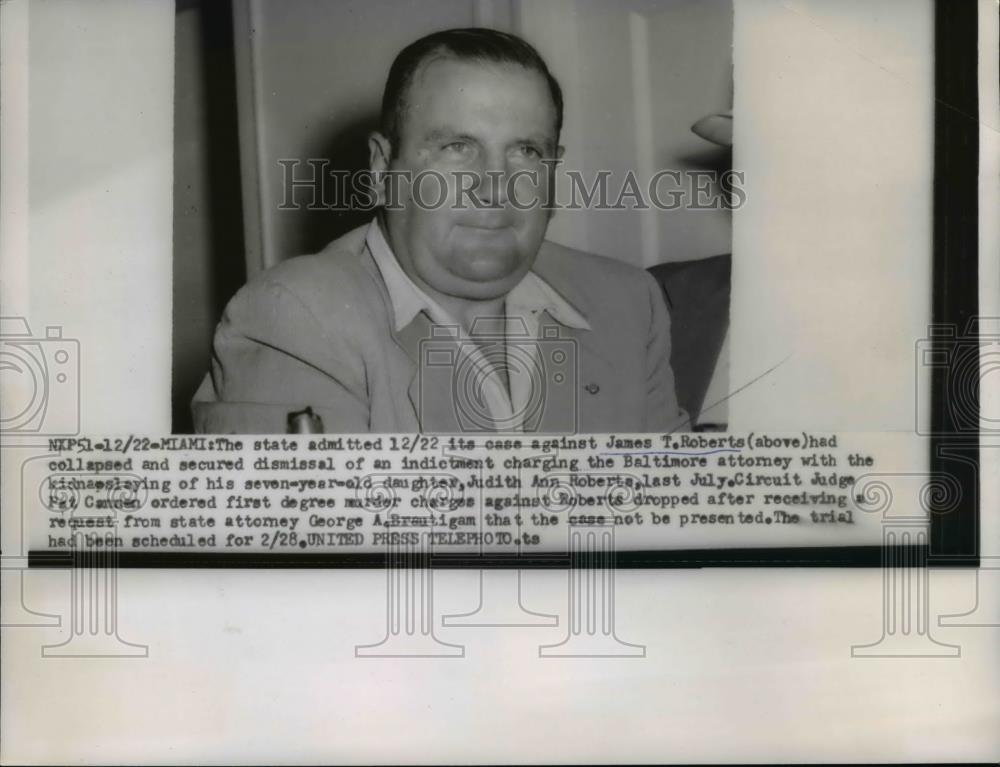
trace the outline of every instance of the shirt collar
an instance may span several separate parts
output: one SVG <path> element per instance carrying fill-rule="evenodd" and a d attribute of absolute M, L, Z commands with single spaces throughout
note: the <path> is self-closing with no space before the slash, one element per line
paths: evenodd
<path fill-rule="evenodd" d="M 400 332 L 422 311 L 426 312 L 432 321 L 439 324 L 453 324 L 444 309 L 412 281 L 399 264 L 376 217 L 371 223 L 366 234 L 366 243 L 384 280 L 393 307 L 395 331 Z M 590 326 L 585 317 L 579 312 L 547 282 L 535 272 L 529 271 L 517 286 L 508 294 L 506 302 L 508 316 L 524 313 L 539 314 L 544 311 L 563 325 L 577 329 L 590 330 Z"/>
<path fill-rule="evenodd" d="M 439 324 L 451 324 L 447 319 L 447 313 L 409 278 L 399 264 L 388 243 L 377 218 L 370 224 L 366 237 L 366 242 L 385 283 L 394 314 L 394 325 L 397 333 L 406 327 L 422 311 L 426 311 L 432 320 Z"/>

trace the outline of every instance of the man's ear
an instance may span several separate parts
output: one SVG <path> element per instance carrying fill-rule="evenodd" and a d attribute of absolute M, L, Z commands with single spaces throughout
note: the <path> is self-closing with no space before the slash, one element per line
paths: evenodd
<path fill-rule="evenodd" d="M 391 154 L 391 144 L 389 140 L 380 133 L 376 131 L 371 133 L 368 141 L 370 157 L 369 159 L 370 169 L 374 174 L 379 174 L 389 169 Z"/>
<path fill-rule="evenodd" d="M 556 157 L 557 161 L 562 159 L 566 148 L 562 145 L 558 145 L 556 149 Z"/>
<path fill-rule="evenodd" d="M 372 132 L 369 137 L 369 166 L 373 177 L 372 182 L 374 191 L 376 195 L 376 207 L 387 205 L 387 195 L 385 181 L 385 174 L 389 168 L 391 153 L 391 144 L 387 138 L 378 132 Z"/>

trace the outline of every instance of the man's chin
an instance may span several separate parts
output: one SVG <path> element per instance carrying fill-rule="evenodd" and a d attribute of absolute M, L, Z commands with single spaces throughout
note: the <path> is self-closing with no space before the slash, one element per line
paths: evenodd
<path fill-rule="evenodd" d="M 518 241 L 514 231 L 509 227 L 488 228 L 482 227 L 462 226 L 456 228 L 452 241 L 453 252 L 460 253 L 462 259 L 472 262 L 489 260 L 499 262 L 517 260 Z"/>
<path fill-rule="evenodd" d="M 452 281 L 451 290 L 446 291 L 455 297 L 471 300 L 490 300 L 502 297 L 511 291 L 522 279 L 528 269 L 521 268 L 513 272 L 509 269 L 499 272 L 495 270 L 463 270 L 463 274 L 454 276 Z"/>
<path fill-rule="evenodd" d="M 508 245 L 491 247 L 491 242 L 469 250 L 458 256 L 454 273 L 463 280 L 481 284 L 508 281 L 516 274 L 524 272 L 522 255 Z"/>

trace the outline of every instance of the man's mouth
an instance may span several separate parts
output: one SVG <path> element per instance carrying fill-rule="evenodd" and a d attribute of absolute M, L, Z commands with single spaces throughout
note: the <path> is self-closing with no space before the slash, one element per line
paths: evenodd
<path fill-rule="evenodd" d="M 499 220 L 493 220 L 469 222 L 464 222 L 459 225 L 467 228 L 490 231 L 496 231 L 510 227 L 507 221 L 497 219 Z"/>
<path fill-rule="evenodd" d="M 495 210 L 493 211 L 483 211 L 477 214 L 462 219 L 458 224 L 468 228 L 483 230 L 498 230 L 507 228 L 511 225 L 508 216 L 502 211 Z"/>

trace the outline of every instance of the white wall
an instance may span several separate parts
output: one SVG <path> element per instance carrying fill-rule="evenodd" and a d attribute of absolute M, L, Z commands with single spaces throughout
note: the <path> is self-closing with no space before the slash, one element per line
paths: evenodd
<path fill-rule="evenodd" d="M 65 337 L 79 340 L 82 431 L 135 433 L 156 432 L 169 428 L 171 310 L 173 110 L 173 3 L 162 0 L 113 0 L 96 4 L 62 0 L 30 3 L 28 75 L 29 111 L 27 252 L 4 254 L 4 258 L 26 265 L 29 319 L 38 334 L 47 325 L 62 325 Z"/>
<path fill-rule="evenodd" d="M 724 151 L 691 133 L 690 125 L 706 115 L 728 111 L 732 105 L 732 3 L 728 0 L 626 0 L 618 3 L 599 0 L 530 0 L 518 3 L 518 31 L 540 50 L 563 87 L 566 111 L 562 142 L 566 147 L 565 168 L 581 170 L 589 180 L 601 169 L 613 172 L 611 188 L 617 192 L 629 170 L 635 172 L 643 184 L 655 171 L 704 169 L 724 158 Z M 731 251 L 731 216 L 727 212 L 684 209 L 677 210 L 558 211 L 550 226 L 549 237 L 555 241 L 646 267 L 662 262 L 703 258 Z M 671 185 L 663 183 L 659 193 L 667 200 Z"/>
<path fill-rule="evenodd" d="M 917 395 L 920 370 L 915 364 L 915 343 L 925 336 L 930 319 L 933 145 L 933 21 L 931 0 L 852 0 L 845 2 L 759 0 L 737 4 L 735 116 L 735 164 L 746 172 L 749 202 L 735 214 L 730 389 L 748 386 L 730 402 L 732 430 L 809 428 L 853 431 L 914 430 Z"/>

